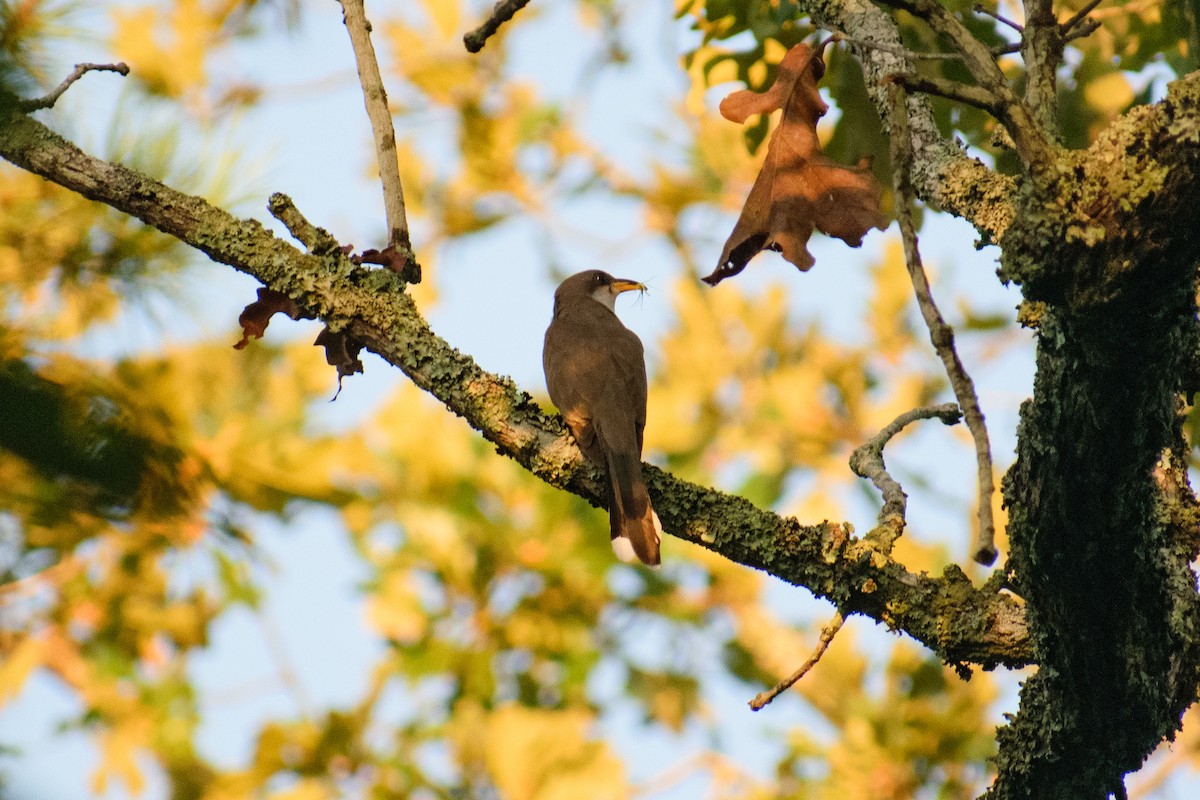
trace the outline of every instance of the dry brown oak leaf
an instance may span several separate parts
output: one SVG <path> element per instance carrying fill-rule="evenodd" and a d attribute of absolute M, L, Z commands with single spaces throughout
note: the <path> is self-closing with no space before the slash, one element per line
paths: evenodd
<path fill-rule="evenodd" d="M 246 306 L 239 316 L 239 323 L 243 331 L 242 339 L 232 346 L 236 349 L 243 349 L 249 345 L 251 339 L 261 339 L 264 335 L 271 318 L 276 313 L 284 313 L 293 319 L 299 319 L 302 315 L 302 311 L 296 303 L 284 293 L 260 286 L 257 291 L 258 299 Z"/>
<path fill-rule="evenodd" d="M 834 162 L 821 152 L 816 126 L 828 109 L 816 85 L 826 70 L 821 54 L 827 41 L 816 48 L 801 43 L 792 47 L 779 64 L 777 80 L 765 94 L 744 89 L 727 96 L 719 106 L 723 117 L 742 124 L 749 116 L 783 109 L 782 119 L 770 139 L 765 160 L 734 228 L 726 242 L 716 269 L 703 280 L 712 285 L 743 270 L 747 262 L 762 249 L 774 249 L 803 272 L 815 263 L 806 246 L 814 228 L 857 248 L 870 228 L 884 229 L 889 221 L 879 207 L 882 189 L 868 169 L 868 161 L 851 168 Z"/>

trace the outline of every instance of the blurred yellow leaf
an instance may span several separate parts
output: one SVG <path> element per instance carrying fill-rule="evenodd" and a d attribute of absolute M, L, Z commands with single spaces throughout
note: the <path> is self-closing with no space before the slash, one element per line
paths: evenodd
<path fill-rule="evenodd" d="M 1087 102 L 1103 113 L 1110 115 L 1114 115 L 1122 111 L 1132 103 L 1135 95 L 1133 90 L 1124 74 L 1118 71 L 1114 71 L 1097 78 L 1086 85 L 1084 92 Z"/>
<path fill-rule="evenodd" d="M 515 705 L 506 705 L 493 712 L 487 719 L 485 759 L 491 776 L 507 800 L 602 800 L 624 798 L 628 793 L 622 764 L 602 742 L 588 741 L 587 730 L 593 721 L 590 714 L 582 709 L 562 710 L 533 709 Z"/>
<path fill-rule="evenodd" d="M 188 91 L 202 87 L 207 79 L 205 63 L 209 48 L 218 36 L 222 20 L 220 15 L 197 0 L 177 0 L 165 7 L 116 8 L 112 10 L 114 31 L 112 49 L 133 68 L 132 74 L 145 83 L 154 91 L 178 98 Z"/>
<path fill-rule="evenodd" d="M 867 317 L 872 328 L 877 353 L 894 363 L 913 345 L 912 330 L 908 320 L 909 310 L 914 302 L 912 286 L 905 264 L 903 249 L 898 241 L 892 240 L 886 245 L 883 257 L 874 266 L 872 272 L 874 291 L 869 302 Z"/>
<path fill-rule="evenodd" d="M 325 800 L 339 796 L 325 781 L 313 778 L 306 778 L 298 781 L 292 786 L 280 791 L 270 793 L 268 797 L 272 800 Z"/>
<path fill-rule="evenodd" d="M 438 32 L 443 39 L 450 39 L 461 34 L 462 18 L 460 5 L 458 0 L 423 0 L 423 4 L 427 13 L 435 24 Z"/>
<path fill-rule="evenodd" d="M 385 637 L 404 643 L 415 642 L 425 633 L 428 617 L 423 609 L 409 574 L 394 571 L 385 575 L 382 587 L 368 598 L 366 610 L 369 623 Z"/>
<path fill-rule="evenodd" d="M 92 791 L 97 794 L 105 794 L 111 779 L 121 779 L 130 795 L 140 795 L 145 789 L 145 779 L 136 762 L 139 752 L 150 746 L 151 720 L 148 716 L 129 716 L 99 734 L 100 762 L 92 779 Z"/>
<path fill-rule="evenodd" d="M 43 640 L 36 636 L 24 636 L 10 652 L 4 654 L 4 658 L 0 665 L 0 708 L 16 696 L 33 670 L 43 662 Z"/>

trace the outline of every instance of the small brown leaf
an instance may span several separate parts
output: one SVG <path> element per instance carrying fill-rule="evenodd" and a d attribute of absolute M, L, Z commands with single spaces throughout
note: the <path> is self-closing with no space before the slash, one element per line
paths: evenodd
<path fill-rule="evenodd" d="M 246 306 L 239 316 L 239 323 L 243 330 L 242 340 L 232 346 L 236 349 L 244 349 L 249 343 L 251 338 L 258 339 L 262 338 L 272 316 L 279 311 L 297 320 L 302 314 L 300 307 L 284 293 L 261 286 L 257 291 L 258 299 Z"/>
<path fill-rule="evenodd" d="M 765 94 L 744 90 L 729 95 L 720 105 L 722 115 L 734 122 L 744 122 L 749 116 L 783 109 L 782 119 L 771 138 L 766 158 L 713 273 L 703 279 L 712 285 L 743 270 L 747 262 L 762 249 L 775 249 L 803 272 L 815 263 L 806 246 L 814 228 L 857 248 L 870 228 L 885 229 L 888 220 L 879 207 L 882 190 L 863 161 L 853 167 L 838 164 L 822 154 L 815 126 L 828 109 L 816 85 L 826 69 L 820 55 L 827 41 L 815 49 L 805 44 L 794 45 L 779 64 L 779 76 Z"/>
<path fill-rule="evenodd" d="M 338 389 L 332 400 L 336 399 L 342 388 L 342 379 L 347 376 L 358 373 L 362 373 L 364 368 L 359 356 L 364 345 L 351 337 L 344 331 L 334 332 L 325 326 L 314 342 L 314 345 L 325 347 L 327 363 L 336 367 L 338 374 Z"/>
<path fill-rule="evenodd" d="M 367 249 L 354 259 L 356 263 L 368 263 L 380 265 L 395 273 L 399 274 L 406 283 L 415 284 L 421 282 L 421 270 L 414 258 L 411 250 L 407 248 L 399 248 L 395 245 L 389 245 L 383 250 Z"/>

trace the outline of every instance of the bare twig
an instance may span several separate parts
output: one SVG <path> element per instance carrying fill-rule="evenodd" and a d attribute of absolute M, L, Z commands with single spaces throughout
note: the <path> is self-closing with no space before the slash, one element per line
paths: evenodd
<path fill-rule="evenodd" d="M 904 529 L 907 496 L 898 482 L 887 472 L 883 457 L 883 450 L 887 443 L 904 428 L 913 422 L 923 419 L 938 418 L 948 425 L 956 424 L 963 416 L 957 404 L 949 403 L 936 406 L 920 407 L 903 413 L 872 438 L 855 449 L 849 458 L 849 467 L 859 476 L 868 479 L 881 493 L 884 503 L 878 518 L 879 526 L 867 536 L 876 539 L 887 553 Z"/>
<path fill-rule="evenodd" d="M 994 492 L 990 446 L 986 427 L 972 380 L 965 370 L 955 348 L 953 329 L 945 322 L 936 306 L 920 257 L 917 237 L 912 215 L 913 191 L 911 181 L 912 154 L 909 142 L 907 110 L 903 88 L 897 87 L 894 91 L 892 110 L 893 124 L 891 138 L 896 214 L 900 226 L 908 271 L 921 312 L 930 333 L 930 338 L 943 364 L 972 436 L 976 451 L 978 490 L 978 521 L 973 557 L 979 563 L 989 565 L 995 561 L 994 524 L 992 513 L 992 496 Z"/>
<path fill-rule="evenodd" d="M 965 61 L 965 56 L 959 52 L 923 52 L 910 50 L 902 46 L 853 37 L 842 33 L 835 33 L 837 40 L 858 46 L 894 54 L 913 61 L 927 60 L 948 61 Z M 991 48 L 990 52 L 994 57 L 1019 52 L 1020 44 L 1015 42 Z"/>
<path fill-rule="evenodd" d="M 834 637 L 841 628 L 844 622 L 844 616 L 838 611 L 823 628 L 819 638 L 818 643 L 810 657 L 791 675 L 769 690 L 756 695 L 749 703 L 751 710 L 758 711 L 780 694 L 792 686 L 817 664 L 828 648 Z"/>
<path fill-rule="evenodd" d="M 1103 0 L 1092 0 L 1082 7 L 1077 13 L 1060 25 L 1060 30 L 1064 38 L 1068 37 L 1076 26 L 1080 25 L 1096 7 L 1098 7 Z M 1093 20 L 1089 20 L 1095 24 L 1088 33 L 1100 24 Z"/>
<path fill-rule="evenodd" d="M 17 102 L 18 110 L 27 113 L 52 107 L 66 90 L 75 82 L 88 72 L 95 71 L 104 71 L 115 72 L 124 76 L 129 74 L 130 68 L 123 62 L 112 64 L 106 64 L 84 63 L 76 64 L 74 69 L 56 88 L 46 95 L 40 98 L 21 100 Z"/>
<path fill-rule="evenodd" d="M 344 19 L 354 52 L 366 108 L 374 136 L 379 171 L 382 184 L 388 229 L 388 243 L 400 249 L 412 252 L 402 186 L 400 181 L 394 128 L 385 90 L 370 35 L 371 27 L 365 16 L 362 0 L 340 0 L 343 9 Z"/>
<path fill-rule="evenodd" d="M 1064 30 L 1062 36 L 1062 40 L 1064 44 L 1075 40 L 1089 36 L 1101 26 L 1101 22 L 1097 19 L 1093 18 L 1088 18 L 1081 23 L 1069 30 Z"/>
<path fill-rule="evenodd" d="M 962 53 L 946 53 L 942 52 L 928 53 L 913 51 L 901 46 L 852 37 L 840 32 L 835 32 L 833 36 L 834 40 L 844 42 L 858 46 L 895 54 L 909 60 L 963 60 Z"/>
<path fill-rule="evenodd" d="M 1018 32 L 1023 32 L 1025 27 L 1001 15 L 997 12 L 985 7 L 980 3 L 976 3 L 972 9 L 977 13 L 992 17 L 992 18 Z"/>
<path fill-rule="evenodd" d="M 934 95 L 957 101 L 995 114 L 999 112 L 1003 102 L 999 97 L 984 88 L 941 78 L 913 73 L 888 75 L 886 80 L 901 86 L 908 91 Z"/>
<path fill-rule="evenodd" d="M 483 48 L 488 39 L 498 31 L 502 24 L 511 19 L 517 12 L 528 4 L 529 0 L 499 0 L 495 5 L 490 15 L 478 28 L 464 35 L 464 43 L 467 50 L 472 53 L 477 53 Z"/>
<path fill-rule="evenodd" d="M 981 42 L 950 12 L 936 0 L 881 0 L 882 4 L 904 10 L 923 20 L 936 32 L 945 35 L 957 50 L 963 54 L 965 62 L 974 79 L 982 86 L 998 94 L 1009 86 L 1003 74 L 993 59 L 989 48 Z"/>

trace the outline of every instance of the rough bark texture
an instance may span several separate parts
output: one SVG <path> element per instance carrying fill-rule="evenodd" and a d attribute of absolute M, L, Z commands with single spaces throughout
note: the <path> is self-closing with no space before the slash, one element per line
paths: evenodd
<path fill-rule="evenodd" d="M 1004 241 L 1004 272 L 1022 283 L 1039 336 L 1034 397 L 1023 406 L 1016 463 L 1004 483 L 1015 584 L 1026 600 L 1039 671 L 1023 688 L 1020 711 L 1000 735 L 999 776 L 989 795 L 996 798 L 1090 798 L 1119 792 L 1126 772 L 1136 770 L 1158 742 L 1175 734 L 1183 711 L 1195 700 L 1200 661 L 1200 613 L 1191 561 L 1195 558 L 1200 517 L 1186 478 L 1186 449 L 1180 428 L 1181 392 L 1195 391 L 1195 355 L 1200 337 L 1196 317 L 1196 280 L 1200 241 L 1186 222 L 1200 202 L 1199 75 L 1173 84 L 1167 99 L 1114 125 L 1088 152 L 1062 155 L 1059 176 L 1047 195 L 1028 192 Z"/>
<path fill-rule="evenodd" d="M 1022 318 L 1039 332 L 1034 397 L 1023 406 L 1017 462 L 1004 480 L 1014 585 L 1025 599 L 1038 673 L 1024 684 L 1019 712 L 999 733 L 998 777 L 987 795 L 992 798 L 1099 798 L 1123 794 L 1123 781 L 1164 738 L 1172 738 L 1200 680 L 1200 611 L 1191 563 L 1200 549 L 1200 514 L 1187 478 L 1187 447 L 1179 427 L 1182 399 L 1200 388 L 1196 299 L 1200 241 L 1193 223 L 1200 198 L 1200 73 L 1175 81 L 1163 103 L 1136 109 L 1107 129 L 1086 152 L 1057 151 L 1032 174 L 1010 183 L 989 172 L 985 178 L 938 136 L 923 102 L 909 99 L 916 188 L 924 199 L 973 222 L 983 238 L 1003 248 L 1001 277 L 1021 284 L 1026 300 Z M 1055 139 L 1054 82 L 1061 44 L 1049 2 L 1027 4 L 1027 104 L 1047 139 Z M 863 40 L 895 45 L 900 39 L 893 21 L 864 0 L 813 0 L 805 5 L 816 20 Z M 912 67 L 896 55 L 863 47 L 859 52 L 869 86 Z M 873 95 L 885 120 L 889 117 L 884 91 Z"/>

